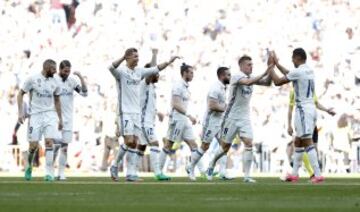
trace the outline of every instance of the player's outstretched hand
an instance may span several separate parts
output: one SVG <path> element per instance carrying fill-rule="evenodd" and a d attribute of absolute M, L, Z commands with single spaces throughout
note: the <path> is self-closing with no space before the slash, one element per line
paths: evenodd
<path fill-rule="evenodd" d="M 178 56 L 174 56 L 170 58 L 169 63 L 173 63 L 176 59 L 180 59 L 183 57 Z"/>
<path fill-rule="evenodd" d="M 327 111 L 328 114 L 332 116 L 336 115 L 336 113 L 333 108 L 329 108 Z"/>

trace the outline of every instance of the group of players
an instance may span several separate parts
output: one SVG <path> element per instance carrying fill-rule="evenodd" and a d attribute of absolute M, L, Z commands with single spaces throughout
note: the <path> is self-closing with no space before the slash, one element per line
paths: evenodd
<path fill-rule="evenodd" d="M 249 176 L 253 159 L 253 135 L 250 114 L 250 102 L 253 91 L 253 85 L 271 86 L 272 82 L 278 87 L 293 81 L 295 105 L 295 149 L 292 173 L 286 176 L 286 181 L 296 182 L 300 178 L 298 173 L 305 151 L 314 173 L 311 179 L 312 183 L 318 183 L 324 180 L 320 172 L 316 149 L 313 143 L 312 137 L 316 123 L 316 107 L 313 99 L 315 94 L 314 71 L 306 64 L 307 54 L 302 48 L 298 48 L 293 51 L 292 59 L 295 69 L 290 72 L 280 64 L 275 52 L 269 52 L 268 67 L 260 76 L 252 76 L 253 63 L 251 57 L 244 55 L 238 61 L 240 71 L 231 77 L 229 68 L 220 66 L 217 70 L 217 80 L 210 88 L 207 95 L 207 107 L 202 126 L 201 147 L 197 146 L 192 127 L 197 121 L 192 115 L 188 105 L 190 98 L 189 83 L 193 80 L 194 71 L 193 67 L 184 63 L 180 66 L 181 79 L 173 85 L 171 93 L 171 109 L 167 135 L 161 150 L 156 134 L 155 122 L 157 115 L 161 121 L 164 116 L 156 110 L 156 92 L 155 85 L 159 79 L 159 73 L 180 57 L 176 56 L 171 57 L 169 61 L 156 65 L 155 58 L 143 68 L 138 66 L 139 57 L 138 52 L 135 48 L 128 48 L 122 57 L 111 64 L 109 70 L 116 80 L 118 95 L 118 116 L 119 133 L 124 139 L 110 169 L 111 178 L 115 181 L 119 181 L 118 171 L 120 163 L 126 155 L 126 181 L 140 181 L 137 171 L 146 147 L 150 145 L 150 163 L 157 180 L 171 180 L 162 172 L 168 155 L 172 153 L 172 147 L 175 142 L 184 141 L 189 147 L 191 151 L 190 161 L 186 167 L 186 171 L 191 181 L 196 181 L 195 167 L 201 163 L 201 159 L 213 141 L 218 142 L 219 146 L 210 162 L 206 171 L 207 180 L 212 180 L 215 166 L 219 160 L 226 161 L 228 150 L 237 135 L 245 145 L 243 156 L 244 182 L 252 183 L 257 182 Z M 51 60 L 46 60 L 41 73 L 27 79 L 18 95 L 19 119 L 20 124 L 24 121 L 25 115 L 23 111 L 23 96 L 26 92 L 30 92 L 30 113 L 28 134 L 30 143 L 27 167 L 25 171 L 25 180 L 31 180 L 33 154 L 37 147 L 42 134 L 45 138 L 46 154 L 46 173 L 45 180 L 52 181 L 54 177 L 53 164 L 54 159 L 53 143 L 60 131 L 61 150 L 59 160 L 59 179 L 64 180 L 64 164 L 66 164 L 66 146 L 71 141 L 72 125 L 72 112 L 73 96 L 74 90 L 85 96 L 87 91 L 85 82 L 79 73 L 74 73 L 80 78 L 81 84 L 70 75 L 71 64 L 67 61 L 61 63 L 59 74 L 53 77 L 56 71 L 56 63 Z M 333 110 L 321 106 L 321 109 L 333 115 Z M 275 71 L 275 67 L 284 75 L 280 78 Z M 229 85 L 229 99 L 226 98 Z M 120 66 L 125 60 L 126 66 Z M 224 175 L 223 179 L 230 179 Z"/>

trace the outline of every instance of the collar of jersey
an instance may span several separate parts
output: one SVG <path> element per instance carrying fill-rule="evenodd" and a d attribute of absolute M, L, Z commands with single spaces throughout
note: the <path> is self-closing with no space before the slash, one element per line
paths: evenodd
<path fill-rule="evenodd" d="M 182 81 L 185 87 L 188 88 L 189 86 L 189 85 L 183 78 Z"/>

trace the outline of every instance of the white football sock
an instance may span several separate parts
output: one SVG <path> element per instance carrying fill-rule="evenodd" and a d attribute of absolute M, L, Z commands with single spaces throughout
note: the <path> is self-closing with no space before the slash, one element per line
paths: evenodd
<path fill-rule="evenodd" d="M 246 147 L 244 152 L 243 159 L 244 175 L 245 178 L 250 177 L 251 164 L 252 164 L 253 157 L 253 153 L 252 148 L 250 148 Z"/>
<path fill-rule="evenodd" d="M 150 163 L 152 168 L 155 175 L 157 175 L 161 174 L 160 165 L 159 158 L 160 160 L 160 152 L 159 147 L 155 146 L 152 146 L 150 149 Z"/>
<path fill-rule="evenodd" d="M 227 159 L 227 155 L 223 155 L 219 160 L 219 175 L 227 176 L 226 175 L 226 171 Z"/>
<path fill-rule="evenodd" d="M 124 156 L 128 149 L 128 146 L 125 144 L 121 144 L 118 152 L 117 153 L 116 157 L 115 158 L 112 162 L 112 166 L 117 167 L 118 167 L 121 161 L 123 160 Z"/>
<path fill-rule="evenodd" d="M 304 152 L 304 148 L 302 147 L 295 147 L 294 157 L 293 162 L 293 167 L 292 174 L 293 176 L 297 176 L 299 175 L 298 172 L 299 169 L 302 164 L 303 156 Z"/>
<path fill-rule="evenodd" d="M 53 176 L 53 166 L 54 156 L 54 152 L 52 147 L 46 147 L 45 154 L 46 165 L 45 166 L 45 175 L 48 175 Z"/>
<path fill-rule="evenodd" d="M 65 169 L 67 162 L 67 147 L 62 147 L 60 152 L 59 159 L 59 175 L 60 177 L 64 177 L 65 175 Z"/>
<path fill-rule="evenodd" d="M 159 160 L 160 170 L 163 171 L 164 167 L 164 166 L 166 162 L 167 157 L 171 152 L 163 148 L 161 152 L 160 153 Z"/>
<path fill-rule="evenodd" d="M 198 163 L 202 156 L 203 156 L 204 152 L 201 148 L 195 148 L 197 149 L 193 149 L 191 153 L 191 168 L 194 169 L 195 165 Z"/>
<path fill-rule="evenodd" d="M 209 164 L 209 168 L 214 168 L 216 164 L 216 163 L 223 155 L 227 155 L 226 154 L 223 150 L 224 149 L 220 146 L 219 146 L 215 153 L 214 157 L 213 158 L 210 162 Z"/>
<path fill-rule="evenodd" d="M 314 175 L 318 177 L 319 175 L 320 177 L 321 173 L 319 166 L 318 158 L 316 150 L 314 146 L 315 145 L 311 145 L 307 147 L 306 147 L 305 151 L 307 152 L 309 159 L 311 165 L 314 171 Z"/>

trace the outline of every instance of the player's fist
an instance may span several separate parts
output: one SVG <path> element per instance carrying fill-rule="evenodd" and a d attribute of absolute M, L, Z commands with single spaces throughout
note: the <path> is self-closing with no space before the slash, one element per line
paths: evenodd
<path fill-rule="evenodd" d="M 59 121 L 58 126 L 58 130 L 60 130 L 60 132 L 63 128 L 63 122 L 61 121 Z"/>
<path fill-rule="evenodd" d="M 73 74 L 79 77 L 81 77 L 81 73 L 77 71 L 74 71 Z"/>
<path fill-rule="evenodd" d="M 18 123 L 23 124 L 25 119 L 25 116 L 23 114 L 19 114 L 18 119 Z"/>
<path fill-rule="evenodd" d="M 152 50 L 152 54 L 155 55 L 159 54 L 158 53 L 158 49 L 154 48 Z"/>

